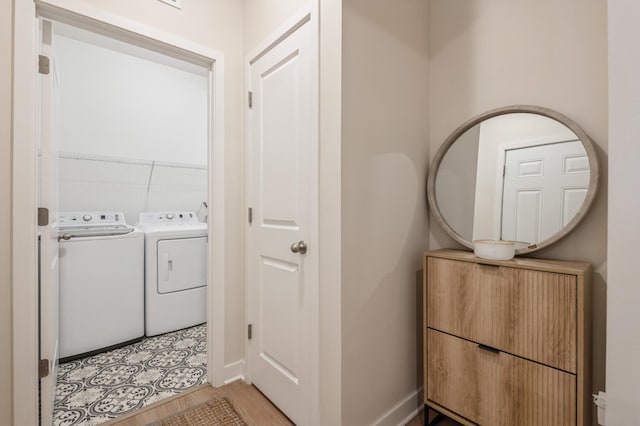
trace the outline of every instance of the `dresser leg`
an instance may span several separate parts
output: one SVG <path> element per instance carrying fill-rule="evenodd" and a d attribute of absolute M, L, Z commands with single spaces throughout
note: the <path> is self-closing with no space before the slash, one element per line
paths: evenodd
<path fill-rule="evenodd" d="M 429 421 L 429 409 L 427 405 L 425 403 L 424 410 L 424 426 L 433 426 L 435 425 L 445 418 L 445 416 L 440 413 L 437 413 L 433 420 Z"/>

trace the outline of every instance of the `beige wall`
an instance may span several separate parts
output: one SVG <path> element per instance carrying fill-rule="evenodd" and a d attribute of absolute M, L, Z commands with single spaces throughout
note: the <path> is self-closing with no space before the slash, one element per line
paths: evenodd
<path fill-rule="evenodd" d="M 421 384 L 418 369 L 419 345 L 417 335 L 421 258 L 427 244 L 425 181 L 428 156 L 427 98 L 428 1 L 408 0 L 392 4 L 383 0 L 343 0 L 342 89 L 342 403 L 342 425 L 371 424 L 382 418 L 394 406 L 413 394 Z M 415 399 L 413 408 L 421 404 Z"/>
<path fill-rule="evenodd" d="M 638 423 L 640 400 L 640 370 L 636 367 L 640 356 L 640 342 L 637 330 L 640 323 L 640 289 L 638 277 L 638 257 L 636 248 L 640 237 L 638 222 L 640 215 L 640 179 L 634 177 L 640 157 L 638 106 L 640 95 L 640 55 L 635 42 L 640 36 L 638 21 L 640 17 L 640 4 L 635 0 L 609 1 L 609 70 L 610 162 L 616 166 L 611 168 L 609 187 L 608 288 L 606 396 L 607 400 L 606 419 L 608 426 L 624 426 Z"/>
<path fill-rule="evenodd" d="M 225 169 L 226 193 L 225 197 L 226 233 L 226 255 L 225 322 L 225 363 L 229 363 L 242 359 L 244 354 L 242 294 L 243 272 L 243 242 L 244 216 L 240 214 L 244 207 L 244 166 L 242 132 L 242 66 L 242 3 L 234 0 L 191 0 L 182 2 L 182 9 L 179 10 L 155 0 L 147 0 L 132 2 L 125 0 L 115 0 L 107 2 L 100 0 L 83 0 L 84 3 L 116 15 L 131 19 L 222 52 L 225 57 Z"/>
<path fill-rule="evenodd" d="M 432 154 L 459 124 L 473 116 L 492 108 L 513 104 L 534 104 L 554 109 L 572 118 L 587 132 L 597 145 L 601 170 L 600 191 L 590 212 L 572 234 L 552 247 L 536 253 L 536 257 L 588 261 L 594 265 L 593 313 L 593 390 L 604 388 L 606 301 L 607 230 L 607 153 L 608 141 L 607 102 L 607 15 L 606 2 L 599 0 L 544 0 L 533 2 L 516 2 L 509 0 L 431 0 L 430 43 L 429 55 L 430 67 L 430 145 Z M 455 243 L 433 222 L 430 227 L 430 248 L 455 247 Z"/>
<path fill-rule="evenodd" d="M 320 324 L 319 329 L 319 400 L 320 412 L 318 416 L 320 425 L 341 425 L 342 405 L 342 394 L 341 379 L 342 375 L 341 312 L 341 192 L 341 145 L 342 111 L 341 105 L 342 65 L 342 0 L 322 0 L 319 5 L 320 25 L 320 84 L 319 93 L 320 135 L 319 146 L 320 166 L 319 170 L 320 178 L 319 196 L 320 208 L 319 216 L 320 234 L 320 261 L 319 268 L 321 285 L 319 289 Z"/>
<path fill-rule="evenodd" d="M 12 423 L 12 316 L 11 301 L 12 297 L 11 286 L 11 259 L 10 255 L 11 215 L 11 135 L 12 51 L 12 0 L 0 0 L 0 7 L 0 71 L 0 125 L 0 261 L 0 348 L 4 348 L 0 357 L 0 424 L 7 425 Z"/>

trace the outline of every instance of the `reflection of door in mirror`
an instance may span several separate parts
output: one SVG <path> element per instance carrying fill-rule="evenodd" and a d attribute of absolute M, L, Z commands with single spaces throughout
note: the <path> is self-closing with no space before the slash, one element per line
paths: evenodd
<path fill-rule="evenodd" d="M 536 243 L 548 238 L 567 225 L 580 208 L 586 195 L 589 183 L 589 165 L 587 156 L 580 140 L 522 148 L 506 151 L 502 217 L 502 239 L 531 242 Z"/>
<path fill-rule="evenodd" d="M 550 118 L 533 114 L 517 113 L 494 117 L 481 123 L 478 139 L 478 159 L 474 211 L 473 239 L 499 239 L 525 241 L 531 244 L 537 243 L 556 233 L 571 220 L 582 204 L 589 181 L 589 164 L 584 148 L 576 135 L 564 125 Z M 505 160 L 510 156 L 518 172 L 513 174 L 513 183 L 505 184 Z M 562 189 L 558 177 L 566 173 L 569 177 L 567 182 L 574 182 L 576 174 L 581 174 L 581 182 L 575 186 L 568 184 Z M 560 142 L 576 141 L 571 146 L 579 151 L 576 152 L 559 149 Z M 515 152 L 528 153 L 530 158 L 513 156 Z M 541 181 L 553 182 L 555 187 L 548 183 L 540 193 Z M 510 194 L 503 194 L 503 188 L 509 188 Z M 539 175 L 536 182 L 533 178 L 535 174 Z M 513 193 L 515 186 L 518 193 Z"/>
<path fill-rule="evenodd" d="M 457 128 L 445 141 L 435 156 L 427 178 L 427 196 L 434 218 L 455 241 L 471 249 L 475 240 L 514 240 L 529 243 L 516 245 L 516 254 L 525 254 L 545 248 L 567 235 L 582 219 L 594 200 L 599 177 L 597 156 L 591 139 L 575 122 L 558 112 L 537 106 L 517 105 L 491 110 L 472 118 Z M 506 168 L 507 162 L 514 164 Z"/>

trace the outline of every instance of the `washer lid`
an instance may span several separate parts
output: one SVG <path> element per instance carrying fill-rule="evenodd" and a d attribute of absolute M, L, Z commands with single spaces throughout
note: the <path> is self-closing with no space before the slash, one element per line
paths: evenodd
<path fill-rule="evenodd" d="M 82 227 L 78 226 L 63 226 L 59 227 L 59 233 L 61 238 L 66 240 L 72 237 L 86 237 L 107 236 L 124 235 L 130 233 L 134 230 L 134 226 L 124 225 L 105 225 L 103 226 L 86 226 Z"/>

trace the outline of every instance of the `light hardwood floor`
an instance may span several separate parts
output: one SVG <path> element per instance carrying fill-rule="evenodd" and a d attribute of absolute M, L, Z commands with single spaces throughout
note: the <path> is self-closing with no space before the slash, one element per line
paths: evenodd
<path fill-rule="evenodd" d="M 134 413 L 118 418 L 104 424 L 110 426 L 143 426 L 204 402 L 216 397 L 226 397 L 232 404 L 241 417 L 250 425 L 290 426 L 294 424 L 283 414 L 261 393 L 253 386 L 247 384 L 242 381 L 237 381 L 218 388 L 214 388 L 208 384 L 202 385 L 192 390 L 184 392 L 179 395 L 159 401 Z"/>
<path fill-rule="evenodd" d="M 204 402 L 216 397 L 224 397 L 228 398 L 242 418 L 251 426 L 293 426 L 292 422 L 269 401 L 258 389 L 241 381 L 237 381 L 219 388 L 214 388 L 207 383 L 179 395 L 159 401 L 134 413 L 118 418 L 106 423 L 105 426 L 143 426 Z M 423 426 L 423 411 L 409 422 L 406 426 Z M 448 418 L 445 418 L 438 422 L 436 426 L 460 426 L 460 424 Z M 434 411 L 430 410 L 428 419 L 432 420 L 437 415 Z"/>

